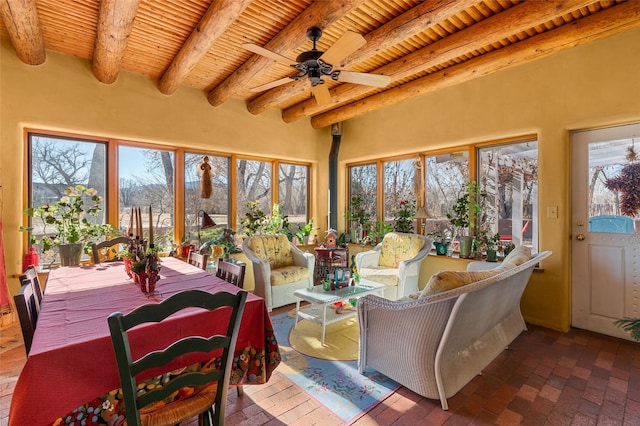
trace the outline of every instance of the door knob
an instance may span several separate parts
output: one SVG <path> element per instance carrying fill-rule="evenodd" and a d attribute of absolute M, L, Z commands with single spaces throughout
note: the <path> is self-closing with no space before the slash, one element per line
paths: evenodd
<path fill-rule="evenodd" d="M 577 238 L 578 241 L 583 241 L 585 238 L 586 237 L 582 234 L 578 234 L 576 238 Z"/>

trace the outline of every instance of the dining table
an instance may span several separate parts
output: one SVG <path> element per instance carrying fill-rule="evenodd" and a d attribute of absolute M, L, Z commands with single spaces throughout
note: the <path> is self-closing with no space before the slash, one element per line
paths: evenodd
<path fill-rule="evenodd" d="M 127 313 L 144 304 L 159 302 L 183 290 L 199 289 L 213 293 L 221 291 L 236 293 L 240 288 L 178 259 L 161 257 L 160 276 L 153 294 L 146 294 L 126 275 L 124 263 L 118 262 L 61 267 L 50 270 L 30 353 L 16 384 L 11 401 L 9 416 L 9 426 L 28 426 L 48 425 L 92 401 L 98 401 L 106 395 L 113 395 L 120 387 L 117 365 L 106 318 L 113 312 Z M 231 381 L 231 385 L 250 385 L 266 383 L 281 360 L 265 300 L 249 293 L 242 317 L 235 352 Z M 132 349 L 141 353 L 159 349 L 182 337 L 226 332 L 226 320 L 210 316 L 217 313 L 195 308 L 190 308 L 163 321 L 133 329 L 130 334 Z M 207 359 L 189 359 L 174 362 L 171 368 L 182 368 L 197 362 L 206 363 Z"/>

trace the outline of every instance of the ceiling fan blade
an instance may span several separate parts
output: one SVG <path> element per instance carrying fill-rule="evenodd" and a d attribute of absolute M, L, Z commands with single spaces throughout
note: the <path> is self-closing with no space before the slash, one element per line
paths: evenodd
<path fill-rule="evenodd" d="M 348 30 L 344 35 L 337 40 L 320 58 L 323 61 L 332 65 L 337 65 L 339 61 L 366 44 L 365 38 L 359 34 Z"/>
<path fill-rule="evenodd" d="M 379 87 L 384 87 L 388 85 L 391 81 L 391 77 L 386 75 L 355 72 L 343 70 L 339 70 L 338 81 L 343 82 L 359 84 L 372 86 Z"/>
<path fill-rule="evenodd" d="M 321 106 L 327 105 L 331 103 L 331 96 L 328 88 L 326 84 L 319 84 L 312 87 L 311 91 L 316 100 L 317 104 Z"/>
<path fill-rule="evenodd" d="M 293 81 L 290 77 L 286 77 L 258 86 L 248 89 L 252 92 L 261 92 L 287 83 Z"/>
<path fill-rule="evenodd" d="M 252 52 L 266 57 L 277 61 L 287 65 L 295 64 L 297 62 L 286 57 L 259 46 L 252 43 L 243 43 L 242 47 Z"/>

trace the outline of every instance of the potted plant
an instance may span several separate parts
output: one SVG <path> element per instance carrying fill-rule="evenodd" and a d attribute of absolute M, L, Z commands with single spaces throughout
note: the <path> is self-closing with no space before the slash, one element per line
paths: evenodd
<path fill-rule="evenodd" d="M 363 242 L 363 240 L 367 235 L 371 226 L 371 215 L 366 209 L 364 202 L 364 197 L 360 194 L 352 196 L 346 215 L 346 219 L 352 223 L 352 242 Z"/>
<path fill-rule="evenodd" d="M 483 190 L 482 192 L 475 181 L 470 181 L 462 189 L 463 193 L 456 201 L 452 208 L 452 213 L 447 213 L 447 217 L 454 228 L 454 233 L 460 241 L 460 257 L 465 258 L 470 258 L 474 236 L 469 235 L 470 229 L 475 226 L 475 218 L 480 213 L 481 205 L 479 199 L 487 195 Z"/>
<path fill-rule="evenodd" d="M 479 240 L 484 248 L 486 255 L 486 261 L 491 262 L 497 262 L 497 253 L 500 246 L 500 235 L 497 231 L 494 235 L 490 235 L 485 231 L 481 233 L 481 237 Z"/>
<path fill-rule="evenodd" d="M 436 249 L 436 255 L 447 255 L 449 247 L 452 239 L 451 232 L 448 228 L 443 230 L 438 229 L 431 232 L 426 235 L 433 239 L 433 244 Z"/>
<path fill-rule="evenodd" d="M 298 225 L 298 229 L 294 234 L 298 240 L 300 244 L 309 244 L 309 238 L 313 230 L 313 218 L 311 218 L 306 225 Z"/>
<path fill-rule="evenodd" d="M 141 254 L 136 256 L 134 261 L 133 261 L 130 269 L 136 284 L 139 285 L 141 290 L 146 293 L 153 293 L 156 283 L 159 279 L 159 272 L 160 268 L 157 249 L 151 249 L 151 248 Z"/>
<path fill-rule="evenodd" d="M 266 215 L 262 209 L 261 209 L 259 201 L 249 201 L 245 204 L 248 210 L 245 215 L 241 220 L 241 225 L 243 226 L 244 232 L 247 236 L 251 236 L 256 234 L 260 230 L 264 223 L 266 219 Z"/>
<path fill-rule="evenodd" d="M 413 218 L 416 214 L 416 210 L 415 206 L 416 204 L 415 200 L 403 200 L 395 212 L 394 218 L 393 227 L 396 232 L 410 233 L 414 233 Z"/>
<path fill-rule="evenodd" d="M 96 218 L 101 210 L 102 197 L 98 195 L 96 190 L 82 185 L 65 188 L 64 195 L 59 200 L 52 204 L 47 204 L 34 208 L 25 209 L 24 213 L 33 218 L 40 218 L 43 228 L 37 230 L 43 234 L 39 237 L 33 233 L 34 226 L 20 227 L 20 231 L 31 231 L 30 240 L 31 245 L 42 244 L 43 255 L 57 247 L 62 266 L 79 264 L 82 252 L 89 254 L 91 249 L 91 244 L 116 233 L 114 228 L 108 224 L 101 224 L 91 220 L 91 218 Z M 91 201 L 88 205 L 84 203 Z"/>
<path fill-rule="evenodd" d="M 391 232 L 395 229 L 391 225 L 382 220 L 377 220 L 374 226 L 370 230 L 366 237 L 363 239 L 364 245 L 368 244 L 375 245 L 381 241 L 387 233 Z"/>

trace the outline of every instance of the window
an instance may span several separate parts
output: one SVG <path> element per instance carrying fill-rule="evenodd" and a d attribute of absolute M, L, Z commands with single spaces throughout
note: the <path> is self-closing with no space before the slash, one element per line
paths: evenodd
<path fill-rule="evenodd" d="M 62 137 L 33 133 L 29 133 L 28 138 L 29 160 L 29 195 L 28 199 L 29 207 L 36 207 L 57 201 L 63 196 L 66 188 L 71 186 L 82 185 L 96 190 L 103 198 L 102 210 L 97 218 L 89 217 L 88 219 L 104 224 L 108 200 L 106 196 L 106 143 L 99 141 L 95 141 L 77 138 Z M 43 264 L 50 264 L 56 261 L 57 253 L 49 252 L 47 257 L 41 256 L 39 261 Z M 33 235 L 40 239 L 42 233 L 42 225 L 40 221 L 33 221 Z"/>
<path fill-rule="evenodd" d="M 483 202 L 485 215 L 478 219 L 491 235 L 499 232 L 502 240 L 508 240 L 518 245 L 527 245 L 537 252 L 538 242 L 538 163 L 537 139 L 530 138 L 517 141 L 490 145 L 474 145 L 450 151 L 424 154 L 424 199 L 416 200 L 415 193 L 422 193 L 421 182 L 416 182 L 414 176 L 420 172 L 416 158 L 348 166 L 349 195 L 347 205 L 354 195 L 362 195 L 366 209 L 373 217 L 372 222 L 378 219 L 392 224 L 396 207 L 402 200 L 417 201 L 426 207 L 428 217 L 421 232 L 445 231 L 449 224 L 447 216 L 466 185 L 472 178 L 471 170 L 477 170 L 477 180 L 479 187 L 488 194 Z M 376 210 L 377 201 L 384 196 L 383 211 L 380 215 Z M 469 154 L 473 148 L 476 153 L 476 164 L 470 163 Z M 378 178 L 384 183 L 384 189 L 377 188 Z"/>
<path fill-rule="evenodd" d="M 230 228 L 241 228 L 240 219 L 246 214 L 248 201 L 256 201 L 267 216 L 271 213 L 274 201 L 280 203 L 282 215 L 288 215 L 291 225 L 306 224 L 309 218 L 309 178 L 312 167 L 308 164 L 295 164 L 273 159 L 235 159 L 233 155 L 221 153 L 187 152 L 180 148 L 87 137 L 60 136 L 40 131 L 29 131 L 27 135 L 28 177 L 28 207 L 37 206 L 60 199 L 67 187 L 81 184 L 95 189 L 104 200 L 101 215 L 96 219 L 102 223 L 109 222 L 124 235 L 128 232 L 133 207 L 141 207 L 144 232 L 148 229 L 150 205 L 154 230 L 154 244 L 162 251 L 169 252 L 176 240 L 186 238 L 196 242 L 203 211 L 207 212 L 217 225 L 225 225 Z M 203 198 L 201 192 L 201 167 L 206 154 L 211 170 L 211 198 Z M 202 242 L 217 237 L 223 227 L 202 231 Z M 184 186 L 176 188 L 176 170 L 184 170 L 184 176 L 177 176 L 184 181 Z M 176 235 L 176 224 L 184 227 L 184 235 Z M 55 254 L 51 260 L 40 257 L 43 264 L 56 262 Z M 181 199 L 184 194 L 184 205 L 177 205 L 175 199 Z M 43 229 L 32 232 L 38 238 Z M 118 174 L 117 182 L 109 173 Z"/>
<path fill-rule="evenodd" d="M 204 153 L 185 153 L 184 201 L 184 240 L 196 241 L 199 229 L 202 222 L 202 211 L 207 212 L 217 225 L 230 225 L 230 201 L 229 197 L 230 187 L 230 156 L 210 155 Z M 206 167 L 210 171 L 211 193 L 210 198 L 203 198 L 202 189 L 203 174 Z M 200 230 L 201 242 L 214 238 L 214 229 Z M 207 167 L 204 160 L 207 156 Z"/>
<path fill-rule="evenodd" d="M 298 230 L 296 225 L 303 225 L 307 223 L 308 217 L 308 181 L 309 167 L 304 165 L 299 165 L 280 162 L 279 165 L 278 179 L 279 183 L 279 203 L 282 216 L 287 214 L 292 231 Z"/>
<path fill-rule="evenodd" d="M 152 209 L 154 236 L 154 245 L 162 251 L 169 251 L 174 241 L 174 155 L 172 151 L 125 146 L 120 146 L 118 150 L 119 196 L 119 230 L 124 234 L 128 228 L 132 206 L 141 208 L 143 225 L 149 223 L 149 205 Z M 148 226 L 142 226 L 146 230 Z M 149 238 L 145 233 L 145 239 Z"/>
<path fill-rule="evenodd" d="M 258 202 L 260 209 L 267 215 L 271 214 L 272 210 L 272 196 L 271 192 L 272 174 L 272 166 L 270 162 L 254 160 L 238 159 L 236 165 L 236 195 L 237 199 L 236 214 L 236 222 L 238 230 L 241 234 L 241 220 L 248 211 L 247 202 Z"/>
<path fill-rule="evenodd" d="M 448 224 L 447 213 L 451 212 L 452 207 L 460 195 L 460 190 L 469 180 L 469 166 L 468 151 L 454 151 L 425 157 L 425 206 L 430 217 L 426 219 L 425 228 L 425 234 L 438 230 L 443 230 Z"/>
<path fill-rule="evenodd" d="M 408 159 L 404 160 L 394 161 L 384 163 L 384 221 L 390 224 L 393 224 L 396 213 L 400 207 L 401 203 L 406 202 L 412 203 L 416 206 L 415 182 L 414 178 L 416 175 L 419 183 L 420 176 L 419 159 Z"/>
<path fill-rule="evenodd" d="M 484 222 L 491 233 L 499 232 L 502 240 L 510 240 L 517 245 L 527 245 L 537 251 L 538 185 L 538 159 L 537 141 L 531 140 L 522 142 L 478 148 L 478 182 L 481 188 L 487 193 L 486 201 Z"/>

